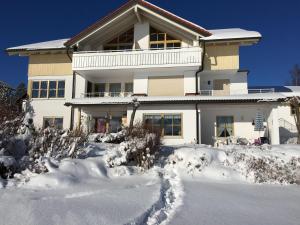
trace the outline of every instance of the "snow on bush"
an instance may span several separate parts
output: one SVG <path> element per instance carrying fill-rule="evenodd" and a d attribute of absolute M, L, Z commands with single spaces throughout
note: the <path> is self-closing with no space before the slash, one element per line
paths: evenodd
<path fill-rule="evenodd" d="M 81 130 L 65 131 L 52 128 L 48 128 L 36 131 L 34 127 L 31 113 L 29 111 L 26 115 L 22 114 L 10 121 L 6 121 L 0 124 L 0 176 L 4 178 L 12 177 L 14 173 L 27 169 L 36 173 L 46 172 L 47 170 L 43 161 L 44 157 L 51 157 L 58 160 L 68 157 L 74 158 L 78 156 L 82 147 L 86 141 L 86 135 Z M 13 165 L 7 163 L 8 158 L 15 161 Z"/>
<path fill-rule="evenodd" d="M 272 146 L 264 145 L 260 147 L 250 147 L 244 148 L 236 147 L 232 146 L 224 149 L 228 156 L 227 165 L 235 169 L 245 176 L 245 177 L 253 182 L 258 183 L 274 183 L 289 184 L 300 183 L 299 177 L 298 175 L 300 171 L 300 150 L 299 146 L 288 145 Z"/>
<path fill-rule="evenodd" d="M 300 147 L 291 145 L 281 146 L 280 147 L 274 146 L 273 147 L 266 145 L 261 147 L 239 146 L 229 145 L 231 146 L 225 146 L 221 149 L 218 149 L 205 146 L 182 146 L 174 150 L 174 152 L 167 157 L 166 164 L 177 169 L 182 173 L 185 173 L 194 176 L 201 176 L 213 179 L 235 179 L 256 183 L 300 184 Z"/>
<path fill-rule="evenodd" d="M 147 169 L 151 168 L 155 163 L 155 159 L 158 155 L 160 147 L 160 135 L 150 132 L 141 125 L 136 125 L 133 129 L 130 136 L 126 131 L 122 131 L 122 135 L 127 135 L 124 137 L 125 141 L 120 144 L 119 148 L 115 151 L 113 151 L 106 156 L 106 161 L 109 167 L 113 167 L 123 165 L 134 165 L 142 168 Z"/>

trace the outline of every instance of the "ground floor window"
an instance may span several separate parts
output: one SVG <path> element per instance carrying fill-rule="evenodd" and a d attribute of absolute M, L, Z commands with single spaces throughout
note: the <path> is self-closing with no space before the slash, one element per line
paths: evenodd
<path fill-rule="evenodd" d="M 160 132 L 163 136 L 182 136 L 182 118 L 181 114 L 144 114 L 144 122 L 146 127 L 152 131 L 156 132 Z"/>
<path fill-rule="evenodd" d="M 43 128 L 52 127 L 52 128 L 63 129 L 63 118 L 61 117 L 44 117 L 43 120 Z"/>
<path fill-rule="evenodd" d="M 217 122 L 217 136 L 220 137 L 226 137 L 233 136 L 233 134 L 234 128 L 233 130 L 234 124 L 234 120 L 233 116 L 217 116 L 216 120 Z"/>

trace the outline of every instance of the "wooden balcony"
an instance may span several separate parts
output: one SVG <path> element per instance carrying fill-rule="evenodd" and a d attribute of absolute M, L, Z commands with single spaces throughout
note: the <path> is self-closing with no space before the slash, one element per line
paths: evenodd
<path fill-rule="evenodd" d="M 189 66 L 200 66 L 202 58 L 201 56 L 202 50 L 198 47 L 192 47 L 190 48 L 173 49 L 153 50 L 141 50 L 119 51 L 86 52 L 75 52 L 73 55 L 73 61 L 72 66 L 74 71 L 87 70 L 98 70 L 121 69 L 136 69 L 147 68 L 166 67 Z"/>

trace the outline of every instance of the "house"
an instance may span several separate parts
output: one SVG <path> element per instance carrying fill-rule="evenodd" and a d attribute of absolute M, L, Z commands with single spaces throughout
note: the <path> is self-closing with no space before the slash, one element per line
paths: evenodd
<path fill-rule="evenodd" d="M 249 89 L 247 81 L 248 71 L 239 67 L 239 49 L 257 44 L 261 38 L 261 33 L 237 28 L 231 29 L 208 30 L 144 0 L 131 0 L 73 37 L 68 39 L 56 40 L 10 48 L 6 50 L 9 55 L 29 56 L 28 75 L 28 92 L 34 112 L 34 122 L 36 126 L 43 127 L 51 125 L 61 128 L 75 128 L 79 126 L 90 132 L 117 132 L 123 125 L 128 125 L 132 111 L 132 99 L 136 98 L 141 104 L 136 114 L 135 121 L 144 121 L 150 128 L 161 130 L 164 143 L 169 144 L 195 143 L 214 144 L 216 139 L 230 136 L 254 139 L 265 137 L 273 144 L 280 144 L 280 121 L 286 121 L 292 126 L 296 125 L 289 106 L 282 103 L 286 97 L 295 94 L 295 92 L 275 92 L 273 88 L 263 89 Z"/>

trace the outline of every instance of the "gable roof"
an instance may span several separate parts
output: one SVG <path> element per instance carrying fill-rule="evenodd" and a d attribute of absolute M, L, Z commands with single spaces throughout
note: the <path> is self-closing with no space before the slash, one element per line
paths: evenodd
<path fill-rule="evenodd" d="M 212 35 L 209 31 L 198 25 L 184 19 L 174 14 L 159 7 L 144 0 L 130 0 L 111 13 L 104 17 L 85 29 L 65 43 L 66 46 L 70 46 L 74 44 L 81 39 L 90 34 L 99 28 L 104 25 L 115 17 L 123 13 L 127 10 L 128 10 L 134 6 L 138 5 L 143 7 L 160 15 L 193 31 L 205 37 Z"/>

